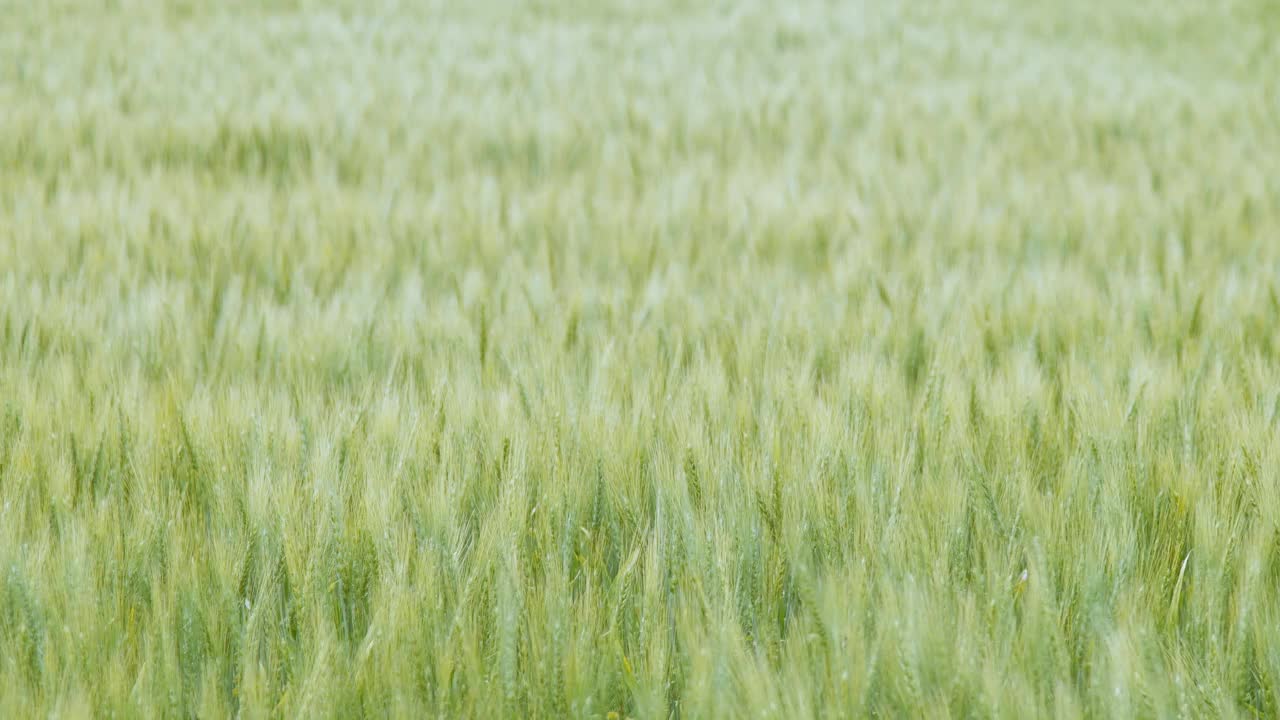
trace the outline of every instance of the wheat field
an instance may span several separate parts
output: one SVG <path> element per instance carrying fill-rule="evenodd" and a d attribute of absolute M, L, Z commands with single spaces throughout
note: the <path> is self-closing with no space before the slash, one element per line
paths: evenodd
<path fill-rule="evenodd" d="M 1267 0 L 587 1 L 0 0 L 0 716 L 21 717 L 1073 718 L 1276 717 L 1280 706 L 1280 7 Z"/>

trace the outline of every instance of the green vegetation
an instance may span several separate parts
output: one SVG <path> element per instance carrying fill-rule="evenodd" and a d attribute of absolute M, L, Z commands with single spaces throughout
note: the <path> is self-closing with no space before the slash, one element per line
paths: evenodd
<path fill-rule="evenodd" d="M 1276 717 L 1280 711 L 1280 17 L 1273 1 L 638 2 L 0 1 L 0 717 L 1191 717 Z"/>

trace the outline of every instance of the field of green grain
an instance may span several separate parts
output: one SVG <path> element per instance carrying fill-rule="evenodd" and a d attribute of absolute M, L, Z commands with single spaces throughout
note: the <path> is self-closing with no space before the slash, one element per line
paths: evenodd
<path fill-rule="evenodd" d="M 1280 700 L 1280 7 L 1267 0 L 588 1 L 0 0 L 0 717 L 797 718 L 1276 717 Z"/>

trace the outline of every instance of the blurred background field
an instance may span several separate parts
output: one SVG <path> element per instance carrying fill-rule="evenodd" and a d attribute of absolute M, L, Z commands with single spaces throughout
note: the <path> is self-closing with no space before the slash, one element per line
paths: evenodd
<path fill-rule="evenodd" d="M 1280 9 L 1268 0 L 819 2 L 410 2 L 0 1 L 0 715 L 7 717 L 1275 717 L 1280 711 Z"/>

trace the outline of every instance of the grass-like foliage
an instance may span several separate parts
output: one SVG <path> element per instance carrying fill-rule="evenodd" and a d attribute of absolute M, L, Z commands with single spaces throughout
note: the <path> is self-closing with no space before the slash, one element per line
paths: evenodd
<path fill-rule="evenodd" d="M 7 717 L 1277 717 L 1280 707 L 1280 16 L 1270 0 L 775 2 L 56 0 L 0 3 L 0 715 Z"/>

